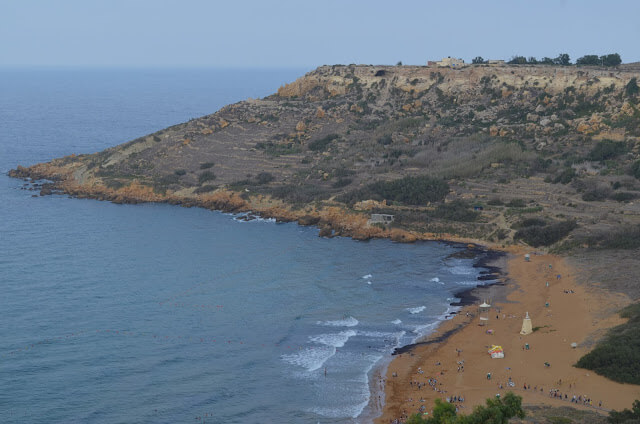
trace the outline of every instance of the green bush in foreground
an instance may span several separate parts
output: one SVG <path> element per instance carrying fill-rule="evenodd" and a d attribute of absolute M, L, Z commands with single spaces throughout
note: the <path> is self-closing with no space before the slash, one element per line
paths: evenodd
<path fill-rule="evenodd" d="M 436 399 L 432 417 L 426 418 L 418 414 L 411 416 L 406 422 L 406 424 L 479 424 L 483 423 L 500 424 L 507 424 L 511 418 L 515 417 L 522 418 L 526 417 L 521 405 L 522 397 L 516 395 L 509 391 L 502 399 L 492 398 L 486 400 L 486 406 L 476 406 L 470 415 L 456 415 L 455 405 Z"/>
<path fill-rule="evenodd" d="M 629 322 L 610 329 L 606 337 L 591 351 L 577 361 L 576 367 L 588 369 L 615 381 L 623 383 L 640 384 L 640 304 L 633 304 L 623 309 L 620 314 L 624 318 L 628 318 Z"/>
<path fill-rule="evenodd" d="M 612 424 L 629 424 L 636 423 L 640 422 L 640 400 L 635 400 L 631 410 L 625 409 L 622 411 L 618 411 L 612 410 L 609 415 L 608 422 Z"/>

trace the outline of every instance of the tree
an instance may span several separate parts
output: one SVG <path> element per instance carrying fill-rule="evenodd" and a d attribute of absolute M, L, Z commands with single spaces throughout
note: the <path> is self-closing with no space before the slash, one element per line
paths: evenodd
<path fill-rule="evenodd" d="M 472 64 L 483 64 L 487 62 L 480 56 L 478 56 L 472 59 Z"/>
<path fill-rule="evenodd" d="M 640 400 L 635 400 L 632 407 L 632 410 L 626 409 L 619 411 L 611 410 L 608 419 L 609 423 L 613 424 L 636 423 L 640 420 Z"/>
<path fill-rule="evenodd" d="M 554 64 L 554 60 L 548 57 L 543 57 L 539 62 L 539 64 L 548 65 L 552 65 Z"/>
<path fill-rule="evenodd" d="M 581 57 L 576 60 L 576 65 L 584 66 L 585 65 L 600 65 L 601 63 L 601 58 L 596 55 L 586 55 L 582 57 Z"/>
<path fill-rule="evenodd" d="M 617 66 L 621 64 L 621 58 L 619 54 L 618 53 L 614 53 L 612 54 L 604 55 L 600 57 L 603 66 Z"/>
<path fill-rule="evenodd" d="M 402 66 L 403 65 L 402 61 L 398 61 L 396 65 L 397 66 Z"/>
<path fill-rule="evenodd" d="M 436 398 L 433 414 L 430 418 L 423 418 L 420 414 L 416 414 L 410 417 L 406 422 L 408 424 L 484 424 L 488 423 L 495 424 L 507 424 L 510 419 L 514 417 L 525 418 L 525 413 L 521 406 L 522 397 L 509 392 L 501 399 L 498 398 L 486 400 L 486 406 L 477 406 L 472 413 L 468 415 L 457 415 L 455 409 L 454 405 Z"/>
<path fill-rule="evenodd" d="M 640 92 L 640 88 L 637 83 L 637 77 L 632 77 L 625 87 L 625 92 L 628 97 L 633 97 L 639 93 Z"/>
<path fill-rule="evenodd" d="M 553 60 L 555 65 L 567 66 L 571 65 L 570 58 L 569 54 L 565 53 L 561 53 L 558 57 Z"/>
<path fill-rule="evenodd" d="M 531 64 L 538 64 L 538 60 L 534 57 L 532 56 L 528 58 L 528 63 Z"/>
<path fill-rule="evenodd" d="M 526 57 L 522 56 L 513 56 L 511 60 L 506 63 L 511 64 L 519 64 L 517 65 L 523 64 L 527 64 L 527 60 Z"/>

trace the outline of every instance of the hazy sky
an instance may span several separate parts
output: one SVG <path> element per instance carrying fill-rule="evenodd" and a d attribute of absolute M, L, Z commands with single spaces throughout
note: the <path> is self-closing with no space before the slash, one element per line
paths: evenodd
<path fill-rule="evenodd" d="M 479 55 L 485 58 L 508 59 L 515 55 L 556 57 L 559 53 L 568 52 L 573 60 L 585 54 L 620 53 L 624 62 L 640 61 L 640 20 L 640 1 L 636 0 L 465 0 L 413 1 L 391 0 L 323 0 L 319 1 L 289 0 L 213 1 L 189 0 L 0 0 L 0 66 L 24 65 L 101 66 L 313 67 L 324 64 L 394 64 L 399 61 L 408 64 L 424 64 L 426 60 L 448 56 L 460 57 L 468 61 Z"/>

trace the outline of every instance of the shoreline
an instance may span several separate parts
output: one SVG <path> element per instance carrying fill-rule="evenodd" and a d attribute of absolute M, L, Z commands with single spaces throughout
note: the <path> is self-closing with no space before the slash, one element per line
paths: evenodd
<path fill-rule="evenodd" d="M 465 402 L 455 402 L 461 413 L 466 414 L 489 398 L 510 390 L 523 397 L 523 405 L 570 406 L 574 408 L 597 410 L 602 413 L 611 409 L 629 408 L 634 400 L 640 397 L 640 386 L 616 383 L 587 370 L 574 368 L 573 364 L 592 347 L 585 343 L 590 336 L 624 321 L 616 315 L 603 316 L 604 311 L 614 305 L 622 306 L 630 301 L 626 297 L 584 284 L 577 284 L 575 270 L 568 265 L 565 258 L 547 254 L 537 254 L 523 247 L 514 246 L 500 251 L 503 263 L 485 263 L 491 271 L 499 275 L 498 283 L 467 290 L 469 303 L 450 319 L 443 321 L 426 339 L 396 350 L 385 374 L 385 399 L 382 413 L 372 421 L 379 424 L 402 420 L 422 409 L 429 414 L 436 398 L 463 397 Z M 479 327 L 477 302 L 489 298 L 492 305 L 488 327 Z M 525 312 L 529 312 L 536 332 L 525 336 L 519 334 Z M 491 359 L 486 350 L 491 344 L 501 345 L 505 351 L 505 359 Z M 574 395 L 589 398 L 591 404 L 570 402 Z M 567 400 L 550 397 L 550 389 L 568 396 Z M 532 253 L 530 263 L 524 260 L 524 253 Z M 568 345 L 573 342 L 579 343 L 575 349 Z M 525 343 L 530 343 L 531 350 L 525 350 Z M 491 380 L 486 379 L 491 371 Z"/>
<path fill-rule="evenodd" d="M 485 399 L 507 391 L 486 382 L 483 372 L 474 368 L 475 374 L 469 378 L 470 372 L 464 371 L 464 376 L 452 379 L 450 370 L 429 363 L 436 357 L 438 365 L 454 357 L 459 344 L 464 352 L 473 352 L 473 358 L 463 354 L 466 370 L 472 362 L 486 368 L 491 366 L 487 361 L 487 336 L 473 331 L 477 325 L 471 325 L 476 313 L 473 299 L 478 298 L 477 290 L 488 289 L 487 296 L 500 313 L 509 312 L 510 324 L 498 327 L 495 334 L 510 333 L 512 337 L 496 342 L 505 348 L 505 360 L 497 360 L 510 365 L 523 358 L 518 349 L 522 337 L 517 336 L 525 310 L 533 314 L 534 326 L 544 322 L 543 330 L 526 337 L 540 340 L 540 334 L 560 345 L 568 343 L 566 337 L 574 338 L 580 346 L 567 352 L 557 352 L 556 346 L 547 344 L 555 363 L 560 363 L 565 383 L 555 384 L 548 369 L 523 369 L 524 362 L 506 368 L 511 371 L 494 374 L 504 385 L 518 367 L 519 376 L 514 381 L 531 385 L 537 391 L 509 388 L 523 397 L 523 405 L 549 405 L 588 409 L 593 407 L 558 400 L 538 391 L 535 378 L 546 373 L 546 380 L 540 385 L 564 393 L 571 392 L 604 402 L 601 411 L 629 408 L 634 400 L 640 398 L 640 387 L 615 383 L 586 370 L 573 369 L 572 364 L 591 349 L 584 342 L 596 333 L 623 322 L 618 316 L 601 317 L 604 310 L 619 309 L 630 302 L 629 297 L 587 285 L 577 285 L 574 271 L 563 257 L 535 253 L 533 249 L 516 245 L 498 248 L 491 243 L 444 234 L 415 233 L 397 229 L 368 231 L 354 216 L 346 217 L 330 206 L 327 210 L 294 212 L 281 205 L 255 208 L 234 192 L 221 192 L 213 198 L 186 199 L 147 197 L 149 193 L 131 192 L 125 195 L 105 192 L 100 188 L 89 188 L 76 185 L 69 186 L 58 180 L 52 184 L 50 194 L 65 194 L 75 197 L 134 204 L 147 202 L 166 203 L 187 207 L 198 207 L 230 213 L 253 212 L 263 218 L 274 218 L 278 222 L 297 221 L 299 225 L 320 227 L 321 232 L 330 227 L 329 237 L 344 236 L 359 240 L 386 238 L 396 242 L 436 241 L 488 252 L 499 252 L 506 263 L 498 265 L 479 260 L 474 266 L 486 268 L 477 279 L 482 282 L 496 274 L 504 278 L 504 282 L 466 289 L 454 295 L 462 300 L 450 305 L 462 308 L 449 319 L 444 319 L 426 339 L 399 349 L 404 349 L 383 362 L 389 366 L 373 367 L 372 376 L 380 369 L 380 387 L 385 391 L 379 410 L 371 409 L 378 393 L 370 389 L 370 400 L 356 420 L 369 418 L 376 423 L 388 423 L 417 412 L 420 406 L 429 413 L 436 397 L 444 399 L 449 395 L 464 396 L 465 403 L 457 405 L 462 413 L 469 413 L 474 405 L 484 404 Z M 563 286 L 581 294 L 578 306 L 560 300 L 554 283 L 552 306 L 566 304 L 553 312 L 554 316 L 562 316 L 561 320 L 549 319 L 542 301 L 545 296 L 539 285 L 532 289 L 536 276 L 526 275 L 522 268 L 524 253 L 531 253 L 532 264 L 547 260 L 564 269 Z M 412 384 L 420 370 L 423 375 L 440 377 L 432 393 L 417 393 Z M 538 265 L 538 280 L 545 275 L 545 268 Z M 369 377 L 369 388 L 375 386 L 377 379 Z M 526 298 L 531 295 L 536 298 L 537 304 Z M 598 304 L 602 298 L 607 299 L 604 306 Z M 557 339 L 560 334 L 566 335 L 564 340 Z M 582 393 L 576 391 L 577 382 Z M 558 369 L 553 365 L 554 376 Z M 567 391 L 566 381 L 571 385 Z"/>
<path fill-rule="evenodd" d="M 432 241 L 457 247 L 461 250 L 450 256 L 455 257 L 474 258 L 473 268 L 483 268 L 477 278 L 478 284 L 473 287 L 462 289 L 454 293 L 452 296 L 460 300 L 449 303 L 449 307 L 455 307 L 455 311 L 447 312 L 440 321 L 436 321 L 435 326 L 431 332 L 418 338 L 414 343 L 396 347 L 390 355 L 383 358 L 373 367 L 368 378 L 370 400 L 359 416 L 355 418 L 358 422 L 373 422 L 383 414 L 385 406 L 385 381 L 388 368 L 398 355 L 410 352 L 417 347 L 441 342 L 463 327 L 458 326 L 434 338 L 432 337 L 446 322 L 450 321 L 468 306 L 474 304 L 480 299 L 481 293 L 493 286 L 503 286 L 502 280 L 504 276 L 502 263 L 508 254 L 504 251 L 490 248 L 474 243 L 470 244 L 451 240 L 434 240 Z M 482 283 L 486 281 L 493 281 L 490 283 Z"/>

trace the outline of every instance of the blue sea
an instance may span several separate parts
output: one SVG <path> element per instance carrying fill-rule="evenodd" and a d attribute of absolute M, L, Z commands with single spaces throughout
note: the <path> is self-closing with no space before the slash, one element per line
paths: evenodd
<path fill-rule="evenodd" d="M 2 69 L 0 79 L 0 423 L 346 423 L 370 421 L 380 408 L 375 375 L 383 371 L 394 348 L 410 343 L 428 332 L 451 312 L 454 293 L 476 285 L 480 269 L 472 267 L 474 260 L 451 257 L 460 248 L 442 243 L 395 244 L 387 240 L 360 242 L 345 238 L 323 239 L 315 228 L 257 220 L 245 222 L 233 215 L 161 204 L 121 205 L 60 195 L 39 196 L 21 181 L 5 174 L 18 165 L 29 165 L 74 153 L 93 153 L 171 125 L 214 112 L 228 103 L 265 96 L 306 72 L 302 69 L 270 70 L 106 69 Z"/>

